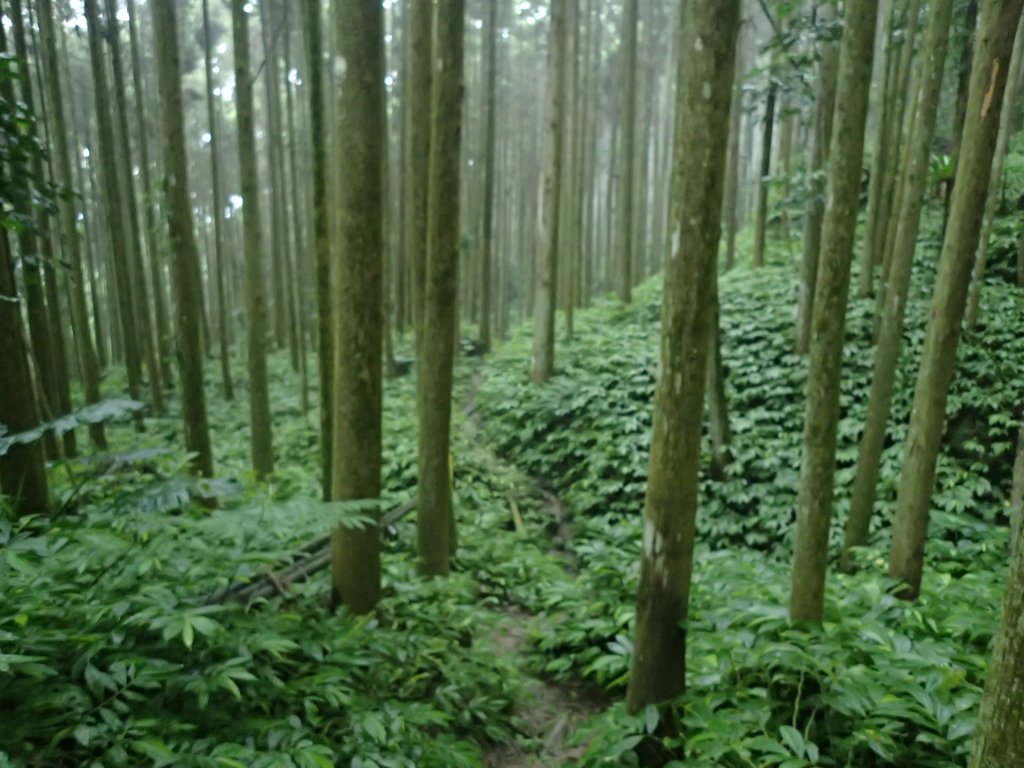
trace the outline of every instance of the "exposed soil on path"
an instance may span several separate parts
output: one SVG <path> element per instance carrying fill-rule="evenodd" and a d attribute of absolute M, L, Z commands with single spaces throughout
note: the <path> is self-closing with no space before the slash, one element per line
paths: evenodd
<path fill-rule="evenodd" d="M 586 745 L 573 744 L 572 736 L 582 722 L 603 710 L 608 705 L 592 688 L 559 683 L 539 677 L 531 668 L 530 638 L 556 632 L 552 617 L 531 614 L 520 608 L 510 606 L 498 612 L 496 624 L 486 640 L 498 656 L 513 661 L 526 681 L 523 694 L 516 704 L 516 714 L 524 733 L 517 743 L 490 746 L 485 752 L 485 767 L 490 768 L 554 768 L 571 764 L 583 754 Z M 566 546 L 572 537 L 571 514 L 556 494 L 534 479 L 537 498 L 552 519 L 549 529 L 555 533 L 547 543 L 547 555 L 560 564 L 569 580 L 576 571 L 575 559 Z M 464 405 L 464 427 L 473 440 L 480 441 L 482 433 L 476 395 L 481 376 L 478 371 L 473 377 Z"/>

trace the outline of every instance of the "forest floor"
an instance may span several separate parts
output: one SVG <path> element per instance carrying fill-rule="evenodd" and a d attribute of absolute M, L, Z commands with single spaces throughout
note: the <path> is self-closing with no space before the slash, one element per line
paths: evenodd
<path fill-rule="evenodd" d="M 554 681 L 536 672 L 536 658 L 531 652 L 532 638 L 557 634 L 559 620 L 545 612 L 532 612 L 520 605 L 507 605 L 496 610 L 497 620 L 491 632 L 484 635 L 483 642 L 497 657 L 510 661 L 522 676 L 523 685 L 515 705 L 515 716 L 523 736 L 513 743 L 491 745 L 484 754 L 486 768 L 557 768 L 577 759 L 583 754 L 586 745 L 573 739 L 577 726 L 607 708 L 608 696 L 595 686 Z M 540 530 L 525 525 L 514 500 L 509 499 L 514 528 L 512 535 L 527 537 L 561 568 L 565 580 L 569 581 L 576 569 L 576 559 L 567 545 L 572 537 L 571 514 L 558 496 L 545 488 L 542 480 L 533 477 L 526 487 L 541 499 L 541 507 L 549 519 L 547 526 Z M 476 371 L 471 379 L 463 408 L 462 431 L 465 439 L 486 448 L 477 401 L 482 372 Z M 492 454 L 491 458 L 497 462 L 503 461 Z"/>

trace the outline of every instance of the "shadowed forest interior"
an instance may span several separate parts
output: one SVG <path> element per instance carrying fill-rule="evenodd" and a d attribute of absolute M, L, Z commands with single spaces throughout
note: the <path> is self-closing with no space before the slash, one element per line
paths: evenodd
<path fill-rule="evenodd" d="M 1024 0 L 0 0 L 0 768 L 167 766 L 206 768 L 494 768 L 634 766 L 681 768 L 1024 768 L 1024 150 Z"/>

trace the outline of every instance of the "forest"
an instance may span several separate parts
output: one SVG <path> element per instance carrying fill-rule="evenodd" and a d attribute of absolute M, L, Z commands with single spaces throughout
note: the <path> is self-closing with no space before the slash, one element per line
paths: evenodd
<path fill-rule="evenodd" d="M 0 768 L 546 768 L 1024 768 L 1024 0 L 0 0 Z"/>

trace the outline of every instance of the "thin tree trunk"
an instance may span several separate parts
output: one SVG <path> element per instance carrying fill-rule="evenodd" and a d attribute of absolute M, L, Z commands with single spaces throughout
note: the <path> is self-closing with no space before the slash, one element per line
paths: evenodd
<path fill-rule="evenodd" d="M 956 360 L 956 353 L 966 301 L 970 273 L 977 243 L 993 159 L 1014 36 L 1024 0 L 1009 0 L 983 7 L 972 70 L 968 108 L 948 228 L 942 250 L 912 409 L 898 494 L 888 574 L 905 583 L 904 596 L 912 600 L 919 594 L 935 469 L 945 418 L 945 408 Z"/>
<path fill-rule="evenodd" d="M 970 768 L 1017 768 L 1024 764 L 1024 719 L 1021 715 L 1021 692 L 1024 688 L 1024 583 L 1024 542 L 1018 540 L 1012 553 L 1003 606 L 1002 627 L 996 641 L 993 657 L 989 667 L 978 719 L 973 750 L 969 764 Z"/>
<path fill-rule="evenodd" d="M 825 213 L 825 179 L 832 128 L 838 70 L 839 44 L 828 40 L 820 45 L 816 90 L 817 94 L 812 139 L 810 174 L 811 179 L 809 196 L 805 211 L 804 244 L 801 264 L 795 349 L 798 354 L 804 354 L 809 350 L 811 333 L 811 321 L 821 245 L 822 225 Z M 835 17 L 835 7 L 831 1 L 819 5 L 819 19 L 822 24 L 831 23 Z"/>
<path fill-rule="evenodd" d="M 214 240 L 216 255 L 215 279 L 216 284 L 218 319 L 218 335 L 221 363 L 222 392 L 225 401 L 234 400 L 234 390 L 231 372 L 228 338 L 228 317 L 225 286 L 225 267 L 226 255 L 224 247 L 223 216 L 225 202 L 222 191 L 219 146 L 219 129 L 214 91 L 211 32 L 209 14 L 209 0 L 203 0 L 204 61 L 208 131 L 210 138 L 210 166 L 212 181 Z"/>
<path fill-rule="evenodd" d="M 0 420 L 12 434 L 28 431 L 41 424 L 30 372 L 17 288 L 15 283 L 13 259 L 5 228 L 0 227 L 0 326 L 6 330 L 0 336 L 0 358 L 4 361 L 0 368 Z M 42 443 L 35 441 L 30 443 L 13 445 L 0 459 L 0 492 L 14 500 L 14 507 L 20 514 L 47 514 L 50 509 L 48 485 Z"/>
<path fill-rule="evenodd" d="M 316 284 L 320 423 L 322 490 L 324 499 L 330 498 L 333 442 L 333 397 L 332 390 L 333 368 L 333 335 L 331 301 L 331 275 L 326 171 L 327 153 L 322 58 L 322 29 L 320 0 L 303 0 L 309 86 L 310 112 L 313 236 Z"/>
<path fill-rule="evenodd" d="M 187 171 L 187 162 L 175 4 L 178 0 L 151 0 L 154 41 L 163 140 L 164 190 L 172 256 L 171 264 L 175 291 L 177 351 L 181 381 L 181 398 L 186 449 L 192 454 L 192 470 L 205 478 L 213 476 L 213 461 L 207 417 L 203 377 L 203 352 L 199 309 L 203 296 L 198 250 L 195 240 Z"/>
<path fill-rule="evenodd" d="M 95 404 L 101 399 L 99 365 L 89 326 L 89 318 L 85 290 L 85 277 L 82 263 L 81 242 L 77 228 L 77 210 L 73 198 L 65 196 L 58 201 L 63 242 L 62 250 L 69 272 L 68 282 L 72 322 L 78 355 L 86 404 Z M 44 69 L 44 83 L 49 98 L 52 126 L 49 135 L 55 162 L 57 183 L 68 190 L 75 187 L 68 144 L 64 105 L 53 18 L 52 0 L 39 0 L 38 14 Z M 107 446 L 103 423 L 89 425 L 90 438 L 97 449 L 105 450 Z"/>
<path fill-rule="evenodd" d="M 133 300 L 132 280 L 124 235 L 126 231 L 122 217 L 122 202 L 121 180 L 115 157 L 114 131 L 109 102 L 109 91 L 102 45 L 102 32 L 100 28 L 96 0 L 85 0 L 84 5 L 88 31 L 91 68 L 94 82 L 98 137 L 99 163 L 102 197 L 109 237 L 119 310 L 118 315 L 123 339 L 129 394 L 132 399 L 138 400 L 141 392 L 142 366 L 138 345 L 137 317 Z"/>
<path fill-rule="evenodd" d="M 898 226 L 881 319 L 864 431 L 860 441 L 856 474 L 852 491 L 850 512 L 845 530 L 842 568 L 847 571 L 854 567 L 850 549 L 867 543 L 895 381 L 896 371 L 903 334 L 905 309 L 929 170 L 929 162 L 941 90 L 952 11 L 952 0 L 933 0 L 922 56 L 913 132 L 908 148 L 907 168 L 898 215 Z"/>
<path fill-rule="evenodd" d="M 115 166 L 121 178 L 120 190 L 123 207 L 127 210 L 127 228 L 122 230 L 129 241 L 126 252 L 132 277 L 133 305 L 136 321 L 133 331 L 141 340 L 141 350 L 148 374 L 149 389 L 154 411 L 160 415 L 165 409 L 162 385 L 163 374 L 157 354 L 141 248 L 141 231 L 133 185 L 131 144 L 127 118 L 127 93 L 120 48 L 120 32 L 116 14 L 115 0 L 106 0 L 105 31 L 111 54 L 113 81 L 113 125 L 118 146 Z"/>
<path fill-rule="evenodd" d="M 423 317 L 425 301 L 427 242 L 427 206 L 430 150 L 430 123 L 426 116 L 430 115 L 432 106 L 433 36 L 432 3 L 415 0 L 410 0 L 406 67 L 409 75 L 406 113 L 408 142 L 407 195 L 407 259 L 412 267 L 413 319 L 416 332 L 416 358 L 420 362 L 423 337 Z M 421 371 L 423 365 L 417 365 L 417 376 Z"/>
<path fill-rule="evenodd" d="M 135 94 L 136 127 L 138 136 L 145 225 L 145 238 L 148 257 L 148 272 L 153 298 L 153 305 L 156 323 L 157 350 L 165 388 L 171 388 L 173 381 L 171 366 L 171 330 L 165 292 L 162 276 L 162 265 L 157 236 L 157 217 L 154 203 L 150 199 L 155 193 L 150 171 L 147 123 L 143 106 L 143 95 L 146 91 L 143 81 L 139 48 L 139 36 L 136 27 L 136 17 L 135 0 L 128 0 L 129 34 L 132 64 L 132 76 Z"/>
<path fill-rule="evenodd" d="M 1003 167 L 1013 130 L 1012 118 L 1021 77 L 1021 62 L 1024 51 L 1024 26 L 1019 24 L 1015 39 L 1001 117 L 998 137 L 992 167 L 982 227 L 975 257 L 963 329 L 970 333 L 976 330 L 992 230 L 997 211 L 1002 183 Z"/>
<path fill-rule="evenodd" d="M 262 261 L 260 199 L 254 123 L 253 84 L 250 63 L 248 17 L 245 0 L 231 0 L 232 17 L 240 184 L 243 201 L 244 271 L 246 318 L 248 329 L 248 365 L 252 463 L 257 477 L 262 479 L 272 471 L 274 465 L 266 354 L 266 305 L 262 274 Z"/>
<path fill-rule="evenodd" d="M 837 90 L 844 98 L 837 100 L 832 135 L 826 197 L 828 202 L 823 223 L 820 263 L 813 309 L 800 482 L 790 604 L 791 620 L 821 622 L 824 614 L 829 529 L 833 504 L 836 438 L 840 413 L 840 388 L 846 312 L 859 199 L 865 131 L 878 5 L 877 0 L 848 0 L 844 22 L 844 35 L 841 41 Z"/>
<path fill-rule="evenodd" d="M 383 9 L 378 0 L 347 0 L 333 5 L 337 51 L 347 66 L 337 74 L 337 116 L 336 149 L 339 171 L 337 191 L 339 258 L 335 275 L 335 341 L 332 499 L 340 501 L 378 499 L 381 487 L 381 438 L 384 233 L 383 229 L 386 138 L 384 36 Z M 332 572 L 333 600 L 355 613 L 369 613 L 379 600 L 381 589 L 380 534 L 373 511 L 373 523 L 360 529 L 338 526 L 332 535 Z"/>
<path fill-rule="evenodd" d="M 769 178 L 771 170 L 771 156 L 776 100 L 776 87 L 773 79 L 770 83 L 766 101 L 762 138 L 760 171 L 757 184 L 756 212 L 755 217 L 755 235 L 753 259 L 753 267 L 764 267 L 765 259 Z M 769 71 L 769 79 L 773 78 L 771 71 Z"/>
<path fill-rule="evenodd" d="M 487 69 L 486 90 L 486 113 L 483 214 L 483 238 L 480 277 L 481 306 L 480 315 L 480 342 L 485 352 L 492 346 L 492 266 L 493 252 L 496 134 L 497 104 L 497 3 L 492 2 L 488 4 L 486 28 L 486 65 Z"/>
<path fill-rule="evenodd" d="M 452 502 L 452 482 L 450 450 L 451 404 L 457 310 L 459 249 L 459 181 L 462 99 L 464 0 L 440 0 L 438 5 L 436 38 L 439 66 L 433 85 L 433 97 L 429 197 L 429 233 L 423 343 L 424 366 L 420 372 L 419 390 L 422 405 L 419 435 L 419 465 L 417 533 L 420 571 L 425 575 L 444 575 L 448 573 L 455 535 Z"/>
<path fill-rule="evenodd" d="M 537 250 L 534 274 L 534 299 L 533 340 L 530 373 L 531 379 L 538 384 L 546 383 L 553 375 L 555 351 L 555 322 L 557 303 L 558 254 L 563 156 L 562 129 L 564 118 L 566 54 L 568 35 L 566 20 L 566 0 L 551 0 L 548 54 L 548 74 L 549 108 L 544 164 L 541 234 L 542 239 Z"/>

